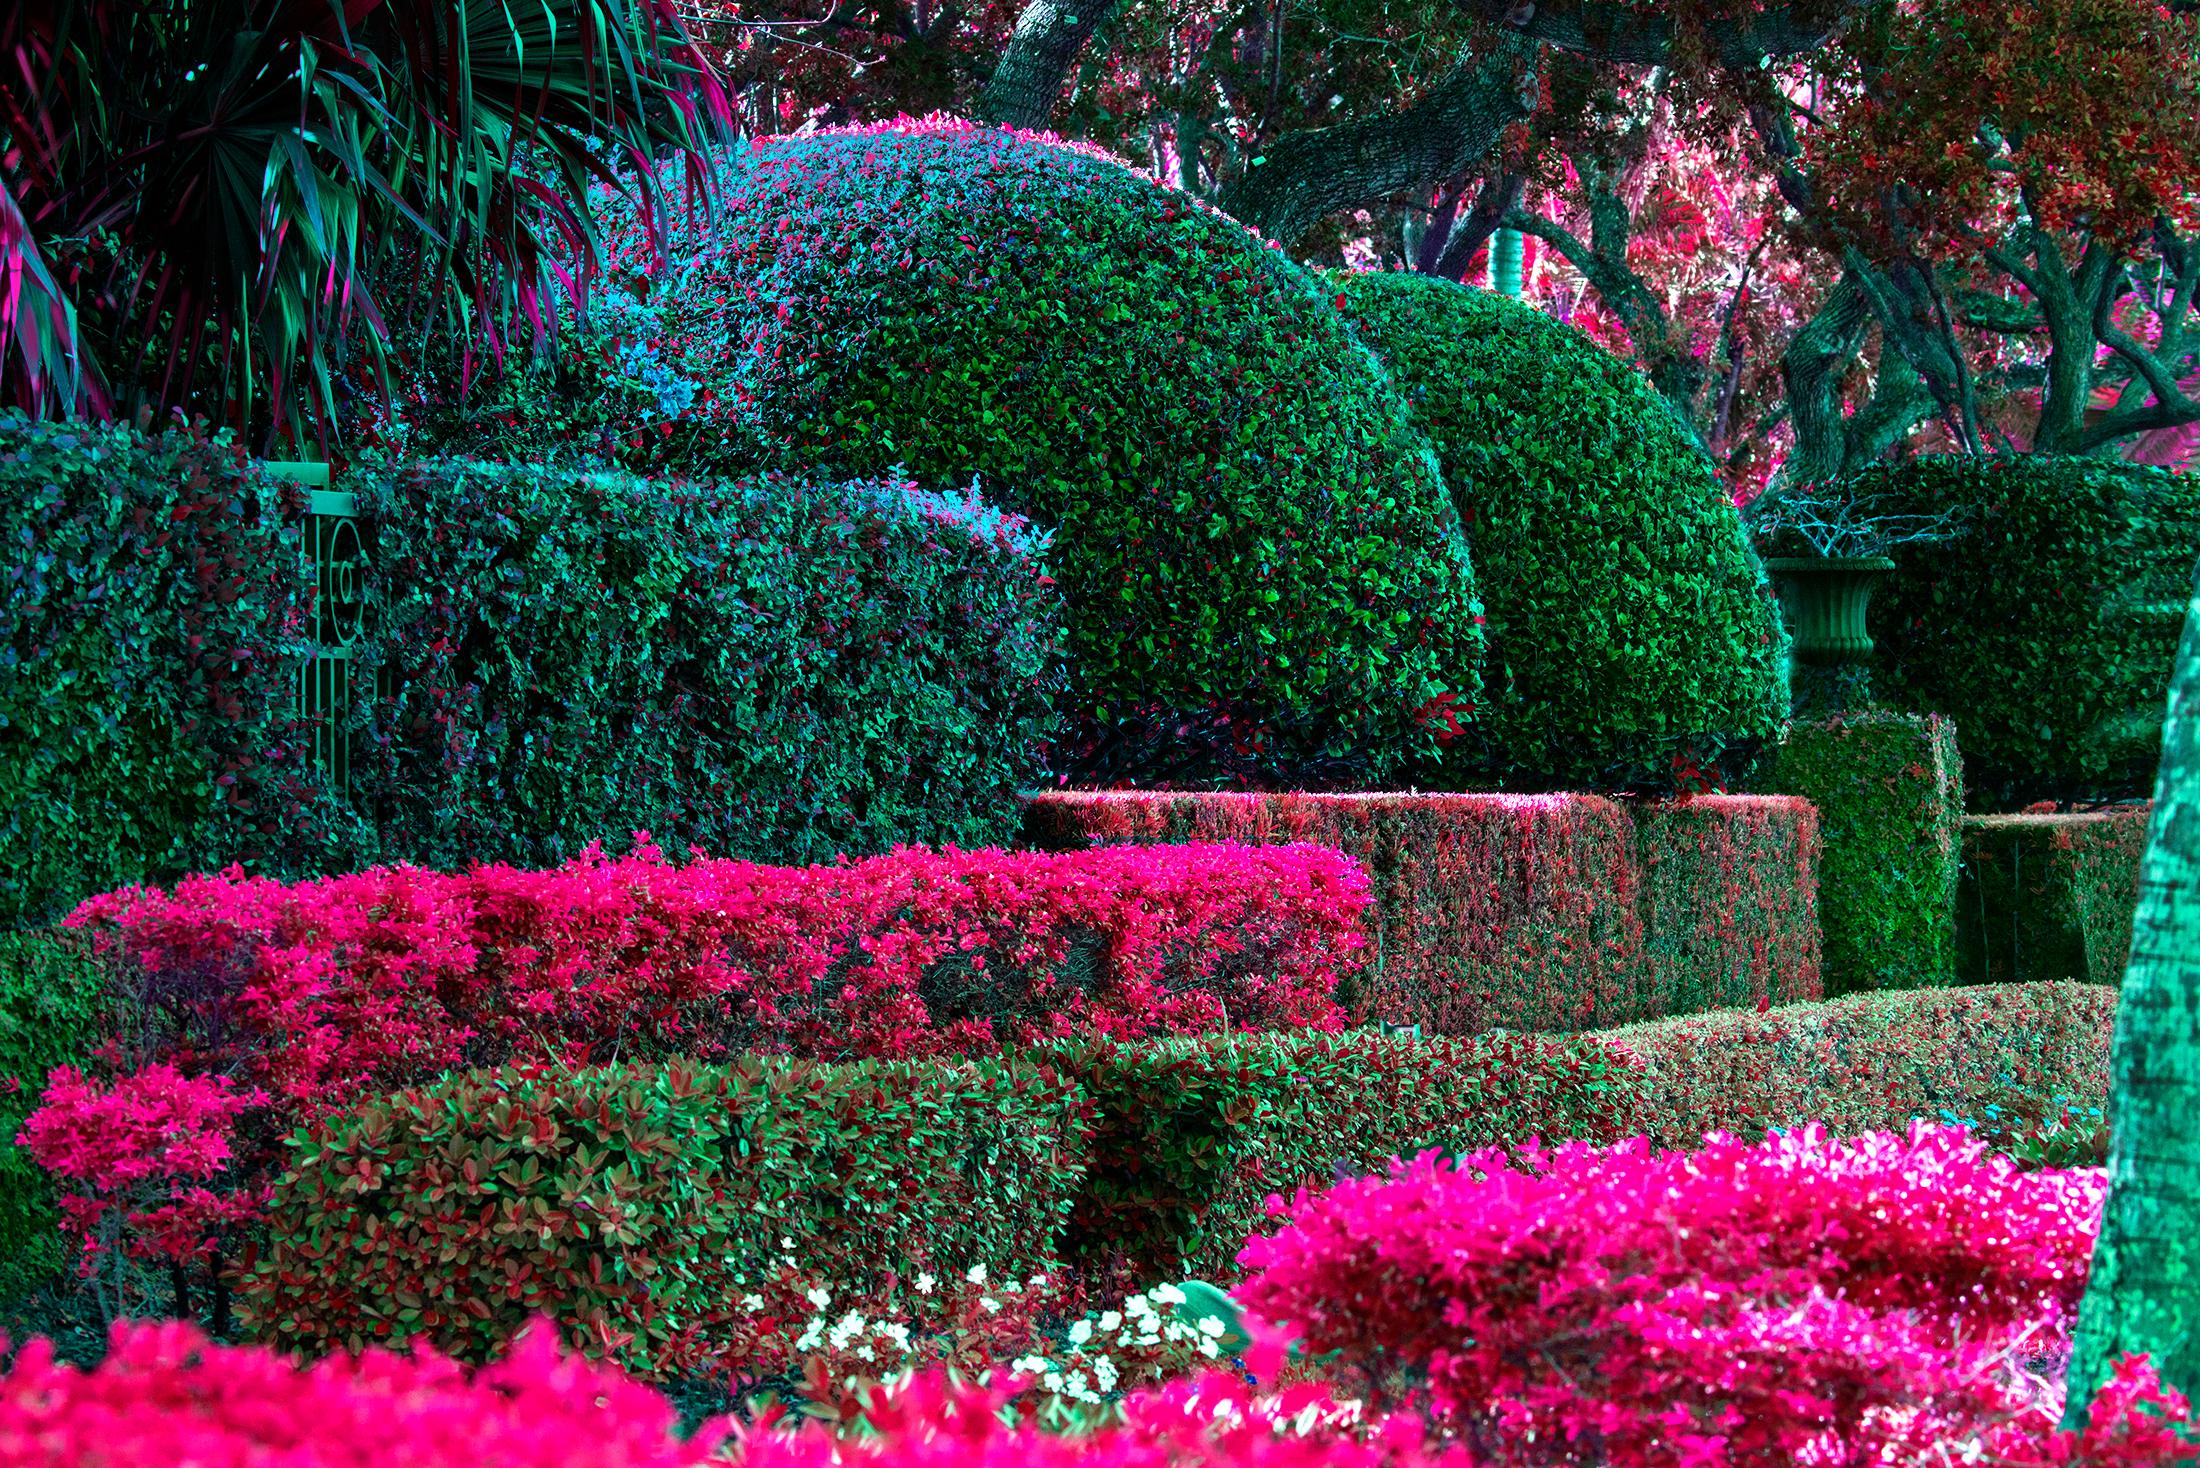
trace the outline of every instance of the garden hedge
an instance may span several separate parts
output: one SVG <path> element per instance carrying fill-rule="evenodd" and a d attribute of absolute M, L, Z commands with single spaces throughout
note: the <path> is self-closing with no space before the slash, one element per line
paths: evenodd
<path fill-rule="evenodd" d="M 1953 515 L 1963 534 L 1949 542 L 1897 547 L 1898 572 L 1880 589 L 1871 610 L 1878 694 L 1891 707 L 1950 714 L 1961 730 L 1969 801 L 1974 811 L 2012 810 L 2040 799 L 2146 798 L 2152 793 L 2168 681 L 2200 551 L 2200 483 L 2159 469 L 2094 459 L 1925 457 L 1866 470 L 1854 487 L 1908 513 Z"/>
<path fill-rule="evenodd" d="M 1232 1280 L 1240 1272 L 1234 1258 L 1249 1234 L 1271 1228 L 1265 1198 L 1328 1185 L 1341 1175 L 1380 1171 L 1388 1160 L 1436 1147 L 1454 1151 L 1536 1137 L 1616 1140 L 1633 1103 L 1628 1075 L 1608 1048 L 1586 1040 L 1503 1035 L 1420 1039 L 1361 1031 L 1346 1035 L 1294 1034 L 1173 1039 L 1129 1045 L 1072 1041 L 1036 1053 L 1076 1077 L 1094 1103 L 1087 1172 L 1065 1235 L 1064 1257 L 1100 1277 L 1142 1288 L 1156 1279 Z"/>
<path fill-rule="evenodd" d="M 668 846 L 791 863 L 870 855 L 902 843 L 998 844 L 1014 831 L 1014 791 L 1036 779 L 1060 684 L 1059 598 L 1046 574 L 1044 535 L 971 495 L 927 494 L 895 479 L 831 483 L 780 477 L 692 484 L 549 465 L 384 459 L 346 475 L 376 539 L 375 579 L 387 591 L 354 658 L 364 726 L 353 757 L 353 797 L 374 815 L 389 857 L 450 869 L 475 859 L 541 866 L 572 858 L 603 833 L 647 829 Z"/>
<path fill-rule="evenodd" d="M 2130 952 L 2152 807 L 2137 805 L 2095 812 L 2017 814 L 1966 818 L 1964 823 L 1962 880 L 1957 908 L 1958 970 L 1963 983 L 2021 983 L 2062 980 L 2120 987 Z"/>
<path fill-rule="evenodd" d="M 1472 546 L 1488 631 L 1485 704 L 1453 749 L 1446 771 L 1494 773 L 1509 787 L 1670 790 L 1694 768 L 1740 777 L 1788 716 L 1787 640 L 1779 612 L 1733 502 L 1684 426 L 1640 373 L 1574 328 L 1522 302 L 1427 275 L 1385 271 L 1334 275 L 1347 316 L 1388 367 L 1435 449 Z"/>
<path fill-rule="evenodd" d="M 2105 1109 L 2117 991 L 2087 984 L 2024 984 L 1861 995 L 1758 1013 L 1722 1012 L 1599 1031 L 1590 1036 L 1631 1055 L 1642 1068 L 1632 1079 L 1641 1109 L 1630 1125 L 1666 1146 L 1690 1147 L 1716 1129 L 1753 1139 L 1767 1129 L 1818 1120 L 1835 1131 L 1902 1130 L 1913 1120 L 1978 1119 L 1989 1105 L 2016 1112 L 2052 1111 L 2058 1101 Z"/>
<path fill-rule="evenodd" d="M 1433 741 L 1441 708 L 1476 703 L 1482 639 L 1466 546 L 1433 459 L 1376 359 L 1354 338 L 1315 277 L 1226 217 L 1095 152 L 1005 130 L 939 120 L 753 141 L 726 159 L 716 215 L 685 227 L 670 221 L 670 266 L 652 276 L 646 230 L 614 208 L 607 222 L 624 289 L 602 292 L 562 385 L 519 387 L 504 423 L 488 412 L 453 443 L 485 444 L 558 437 L 649 472 L 811 468 L 864 476 L 899 467 L 927 485 L 980 479 L 1006 505 L 1055 528 L 1076 694 L 1060 762 L 1077 779 L 1207 779 L 1230 773 L 1279 782 L 1382 778 Z"/>
<path fill-rule="evenodd" d="M 49 1071 L 61 1065 L 83 1065 L 90 1050 L 106 1038 L 109 1010 L 106 972 L 82 934 L 61 930 L 0 932 L 0 1300 L 8 1299 L 58 1272 L 66 1262 L 51 1183 L 26 1154 L 12 1144 L 25 1116 L 37 1105 Z"/>
<path fill-rule="evenodd" d="M 1817 903 L 1826 995 L 1939 987 L 1955 982 L 1956 900 L 1963 815 L 1964 767 L 1953 722 L 1943 717 L 1877 711 L 1795 723 L 1772 755 L 1757 787 L 1807 799 L 1819 812 L 1822 842 Z"/>
<path fill-rule="evenodd" d="M 11 548 L 0 577 L 0 929 L 32 927 L 63 916 L 80 898 L 133 880 L 159 881 L 232 862 L 280 875 L 315 869 L 357 835 L 310 761 L 311 737 L 296 724 L 299 670 L 311 649 L 298 629 L 309 608 L 307 578 L 299 573 L 304 491 L 268 477 L 224 437 L 35 421 L 0 413 L 0 542 Z"/>
<path fill-rule="evenodd" d="M 1373 952 L 1366 980 L 1341 987 L 1338 997 L 1355 1023 L 1373 1019 L 1455 1035 L 1495 1030 L 1567 1032 L 1653 1017 L 1664 1003 L 1810 1000 L 1821 993 L 1812 900 L 1817 826 L 1806 803 L 1771 798 L 1635 807 L 1588 795 L 1369 794 L 1357 795 L 1053 791 L 1028 800 L 1022 839 L 1044 849 L 1222 840 L 1259 844 L 1312 842 L 1339 848 L 1365 867 L 1373 895 Z M 1755 911 L 1736 921 L 1725 916 L 1746 903 Z"/>
<path fill-rule="evenodd" d="M 975 1259 L 1021 1274 L 1053 1264 L 1053 1244 L 1083 1175 L 1084 1096 L 1072 1081 L 1040 1066 L 991 1062 L 834 1065 L 751 1057 L 721 1068 L 685 1062 L 578 1071 L 531 1067 L 467 1073 L 372 1100 L 299 1136 L 274 1194 L 266 1255 L 239 1290 L 240 1316 L 259 1339 L 310 1352 L 421 1340 L 471 1361 L 493 1356 L 532 1315 L 550 1313 L 573 1343 L 648 1375 L 700 1374 L 741 1353 L 764 1323 L 811 1313 L 785 1265 L 824 1266 L 858 1300 L 927 1267 L 962 1269 Z"/>

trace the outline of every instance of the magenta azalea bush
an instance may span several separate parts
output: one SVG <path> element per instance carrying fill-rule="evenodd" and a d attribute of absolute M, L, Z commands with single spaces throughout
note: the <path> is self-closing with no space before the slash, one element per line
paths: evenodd
<path fill-rule="evenodd" d="M 1648 1143 L 1484 1151 L 1456 1160 L 1432 1154 L 1296 1202 L 1281 1233 L 1250 1241 L 1242 1258 L 1255 1272 L 1239 1293 L 1253 1312 L 1390 1390 L 1420 1393 L 1440 1420 L 1503 1453 L 1576 1452 L 1605 1463 L 1764 1464 L 1911 1461 L 1934 1447 L 1990 1436 L 1995 1422 L 2040 1419 L 2040 1382 L 2026 1368 L 2055 1360 L 2083 1289 L 2105 1184 L 2098 1170 L 2024 1173 L 1961 1129 L 1924 1127 L 1836 1142 L 1814 1126 L 1751 1145 L 1717 1133 L 1695 1152 L 1654 1153 Z"/>

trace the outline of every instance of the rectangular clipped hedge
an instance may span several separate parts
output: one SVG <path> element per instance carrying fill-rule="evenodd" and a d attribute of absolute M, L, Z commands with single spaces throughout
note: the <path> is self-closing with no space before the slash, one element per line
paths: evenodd
<path fill-rule="evenodd" d="M 1642 1068 L 1631 1080 L 1641 1107 L 1631 1127 L 1670 1147 L 1693 1146 L 1714 1129 L 1749 1137 L 1811 1119 L 1843 1132 L 1905 1128 L 1914 1117 L 1977 1117 L 1984 1107 L 2058 1098 L 2105 1108 L 2117 991 L 2090 985 L 2030 984 L 1861 995 L 1763 1013 L 1720 1012 L 1600 1031 L 1593 1037 L 1631 1055 Z"/>
<path fill-rule="evenodd" d="M 1494 1029 L 1569 1032 L 1657 1016 L 1666 1004 L 1808 999 L 1821 992 L 1810 886 L 1815 868 L 1816 825 L 1802 802 L 1748 796 L 1637 807 L 1579 794 L 1227 794 L 1152 792 L 1061 792 L 1036 795 L 1026 803 L 1023 840 L 1042 849 L 1223 840 L 1260 844 L 1315 843 L 1337 847 L 1366 868 L 1375 900 L 1375 946 L 1366 980 L 1339 996 L 1355 1020 L 1420 1025 L 1435 1034 L 1469 1034 Z"/>
<path fill-rule="evenodd" d="M 1868 713 L 1794 724 L 1772 758 L 1761 788 L 1803 798 L 1818 808 L 1822 843 L 1816 911 L 1823 936 L 1824 991 L 1829 995 L 1945 986 L 1955 980 L 1955 907 L 1963 802 L 1962 773 L 1954 723 L 1939 715 Z"/>
<path fill-rule="evenodd" d="M 782 1265 L 829 1263 L 837 1282 L 864 1297 L 897 1275 L 979 1259 L 1019 1275 L 1046 1266 L 1082 1178 L 1087 1100 L 1073 1079 L 1046 1067 L 994 1061 L 835 1064 L 753 1056 L 723 1067 L 681 1062 L 572 1072 L 529 1066 L 470 1072 L 373 1099 L 300 1135 L 274 1194 L 267 1252 L 240 1292 L 241 1317 L 259 1339 L 317 1354 L 341 1346 L 424 1340 L 470 1361 L 494 1355 L 533 1314 L 552 1313 L 575 1343 L 648 1375 L 702 1372 L 743 1349 L 764 1321 L 805 1318 L 812 1308 Z"/>
<path fill-rule="evenodd" d="M 2075 981 L 2120 986 L 2130 949 L 2152 806 L 2135 805 L 2094 812 L 1973 816 L 1964 820 L 1961 886 L 1956 908 L 1958 973 L 1964 983 Z"/>

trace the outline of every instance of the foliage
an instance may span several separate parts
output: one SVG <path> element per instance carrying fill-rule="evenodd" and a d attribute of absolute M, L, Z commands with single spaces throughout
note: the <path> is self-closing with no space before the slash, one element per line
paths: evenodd
<path fill-rule="evenodd" d="M 388 857 L 449 869 L 476 860 L 541 865 L 572 858 L 600 832 L 648 828 L 666 842 L 766 860 L 806 862 L 876 854 L 904 842 L 996 845 L 1013 831 L 1015 792 L 1036 782 L 1060 684 L 1059 600 L 1045 571 L 1045 536 L 972 495 L 924 493 L 897 479 L 842 483 L 769 477 L 722 484 L 650 481 L 541 464 L 376 460 L 346 475 L 377 538 L 374 577 L 389 588 L 354 655 L 362 732 L 353 745 L 354 798 L 374 812 Z"/>
<path fill-rule="evenodd" d="M 1280 1235 L 1248 1243 L 1245 1304 L 1315 1352 L 1334 1350 L 1373 1374 L 1407 1365 L 1423 1372 L 1435 1413 L 1511 1457 L 1536 1441 L 1593 1439 L 1603 1463 L 1787 1464 L 1818 1447 L 1834 1457 L 1895 1461 L 1991 1432 L 1996 1418 L 2023 1399 L 1994 1369 L 2028 1336 L 2066 1329 L 2081 1293 L 2105 1182 L 2099 1172 L 2023 1174 L 1960 1129 L 1916 1127 L 1907 1138 L 1881 1133 L 1842 1143 L 1813 1128 L 1753 1145 L 1716 1135 L 1694 1152 L 1656 1154 L 1642 1140 L 1602 1152 L 1581 1144 L 1398 1163 L 1387 1178 L 1349 1181 L 1316 1198 L 1301 1192 Z"/>
<path fill-rule="evenodd" d="M 1758 784 L 1810 801 L 1819 811 L 1823 839 L 1817 893 L 1827 995 L 1940 987 L 1955 982 L 1956 906 L 1962 823 L 1964 769 L 1953 723 L 1945 717 L 1876 711 L 1793 724 Z"/>
<path fill-rule="evenodd" d="M 1815 1122 L 1841 1133 L 1900 1128 L 1917 1119 L 1974 1121 L 2001 1143 L 2013 1143 L 2026 1126 L 2048 1124 L 2066 1108 L 2105 1107 L 2116 994 L 2093 985 L 2030 984 L 1869 994 L 1757 1013 L 1725 1012 L 1599 1031 L 1592 1037 L 1610 1044 L 1638 1063 L 1633 1086 L 1643 1108 L 1630 1124 L 1665 1146 L 1687 1147 L 1714 1130 L 1756 1137 L 1766 1129 Z"/>
<path fill-rule="evenodd" d="M 286 886 L 230 872 L 181 882 L 173 893 L 136 888 L 94 899 L 71 918 L 119 961 L 123 1071 L 159 1061 L 233 1076 L 268 1093 L 236 1169 L 241 1187 L 258 1187 L 283 1166 L 279 1140 L 303 1121 L 471 1063 L 565 1064 L 762 1050 L 835 1057 L 979 1054 L 1042 1037 L 1146 1035 L 1341 1025 L 1330 990 L 1359 960 L 1365 881 L 1348 857 L 1322 848 L 1185 847 L 1054 854 L 904 850 L 850 865 L 796 869 L 703 859 L 675 869 L 643 837 L 634 855 L 613 861 L 597 851 L 551 872 L 484 866 L 456 876 L 398 867 Z"/>
<path fill-rule="evenodd" d="M 1430 1145 L 1470 1147 L 1543 1136 L 1615 1140 L 1633 1102 L 1625 1064 L 1597 1042 L 1499 1034 L 1422 1041 L 1364 1031 L 1346 1035 L 1298 1034 L 1163 1040 L 1135 1046 L 1070 1041 L 1039 1053 L 1077 1077 L 1096 1105 L 1089 1175 L 1065 1237 L 1065 1258 L 1106 1278 L 1228 1277 L 1243 1239 L 1261 1226 L 1267 1196 L 1375 1168 Z"/>
<path fill-rule="evenodd" d="M 334 808 L 296 715 L 298 667 L 311 651 L 302 630 L 309 591 L 297 569 L 302 493 L 259 472 L 223 437 L 49 424 L 0 415 L 0 541 L 15 548 L 0 577 L 0 927 L 25 927 L 58 918 L 86 896 L 125 882 L 166 880 L 235 861 L 255 870 L 291 874 L 344 854 L 356 840 L 355 824 Z"/>
<path fill-rule="evenodd" d="M 1523 304 L 1420 274 L 1373 272 L 1337 276 L 1349 317 L 1393 372 L 1438 455 L 1473 548 L 1488 617 L 1489 694 L 1466 737 L 1450 749 L 1449 772 L 1492 772 L 1512 784 L 1586 788 L 1668 787 L 1677 761 L 1740 776 L 1787 718 L 1786 645 L 1780 618 L 1732 503 L 1670 407 L 1628 367 L 1576 332 Z"/>
<path fill-rule="evenodd" d="M 724 1068 L 687 1063 L 564 1072 L 533 1066 L 474 1072 L 375 1099 L 298 1137 L 272 1203 L 268 1254 L 241 1287 L 240 1310 L 256 1335 L 291 1349 L 424 1339 L 471 1360 L 494 1354 L 530 1316 L 548 1311 L 568 1341 L 647 1373 L 706 1371 L 749 1356 L 775 1326 L 807 1316 L 795 1260 L 823 1257 L 862 1300 L 945 1260 L 993 1259 L 1022 1274 L 1043 1266 L 1080 1181 L 1084 1098 L 1069 1078 L 1032 1065 L 871 1063 L 849 1067 L 751 1057 Z"/>
<path fill-rule="evenodd" d="M 2200 497 L 2180 475 L 2095 460 L 1932 456 L 1866 471 L 1863 482 L 1927 513 L 1954 509 L 1966 520 L 1966 533 L 1943 544 L 1902 547 L 1901 572 L 1882 588 L 1873 608 L 1877 690 L 1891 706 L 1950 714 L 1962 733 L 1966 790 L 1974 809 L 2010 809 L 2036 799 L 2144 795 L 2159 757 L 2161 716 L 2192 565 L 2200 552 Z"/>
<path fill-rule="evenodd" d="M 872 475 L 901 464 L 922 483 L 962 482 L 975 472 L 1005 505 L 1054 526 L 1076 696 L 1057 774 L 1106 780 L 1382 778 L 1436 745 L 1415 717 L 1444 694 L 1470 709 L 1479 691 L 1480 634 L 1465 546 L 1429 455 L 1373 358 L 1357 345 L 1313 278 L 1229 220 L 1096 154 L 1005 131 L 907 120 L 888 128 L 756 142 L 725 161 L 722 218 L 675 235 L 673 268 L 654 280 L 622 245 L 632 291 L 607 299 L 561 398 L 485 405 L 453 443 L 497 442 L 503 411 L 528 435 L 564 433 L 642 470 L 743 471 L 757 463 Z M 1187 737 L 1154 749 L 1118 735 L 1122 717 L 1175 720 Z"/>
<path fill-rule="evenodd" d="M 1057 791 L 1027 804 L 1023 839 L 1044 848 L 1075 850 L 1104 843 L 1205 841 L 1318 842 L 1341 849 L 1365 867 L 1373 900 L 1369 972 L 1339 985 L 1338 999 L 1356 1024 L 1374 1019 L 1458 1036 L 1494 1029 L 1565 1032 L 1653 1017 L 1660 1002 L 1787 1002 L 1819 995 L 1809 898 L 1798 886 L 1809 876 L 1812 817 L 1806 805 L 1786 800 L 1709 802 L 1681 817 L 1670 808 L 1621 804 L 1589 795 L 1275 795 Z M 1719 915 L 1753 902 L 1758 916 L 1730 924 Z"/>
<path fill-rule="evenodd" d="M 105 1032 L 104 976 L 81 936 L 54 930 L 19 933 L 0 932 L 0 1300 L 13 1297 L 59 1269 L 63 1263 L 51 1182 L 13 1141 L 49 1070 L 82 1063 Z"/>
<path fill-rule="evenodd" d="M 2131 949 L 2151 807 L 2142 805 L 2085 813 L 2041 813 L 1972 817 L 1963 822 L 1964 866 L 1957 924 L 1959 970 L 1964 983 L 2070 981 L 2121 986 Z"/>
<path fill-rule="evenodd" d="M 337 7 L 242 0 L 156 4 L 23 0 L 0 15 L 0 139 L 0 274 L 34 281 L 33 293 L 5 292 L 0 394 L 19 405 L 122 415 L 209 412 L 250 432 L 323 421 L 333 405 L 331 376 L 353 353 L 380 367 L 394 323 L 431 321 L 500 356 L 536 333 L 594 263 L 600 239 L 579 203 L 592 180 L 635 192 L 646 211 L 658 203 L 653 173 L 619 174 L 613 163 L 697 151 L 730 118 L 709 61 L 690 44 L 668 0 L 526 0 L 486 9 L 450 0 L 374 0 Z"/>
<path fill-rule="evenodd" d="M 1632 807 L 1650 1012 L 1673 1015 L 1786 999 L 1816 998 L 1821 992 L 1819 903 L 1822 857 L 1818 814 L 1807 802 L 1750 796 L 1701 795 Z"/>

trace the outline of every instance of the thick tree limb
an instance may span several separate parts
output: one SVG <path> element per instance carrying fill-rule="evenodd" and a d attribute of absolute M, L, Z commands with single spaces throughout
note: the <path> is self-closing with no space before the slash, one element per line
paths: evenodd
<path fill-rule="evenodd" d="M 1120 0 L 1029 0 L 1019 15 L 1014 32 L 977 106 L 981 119 L 1005 126 L 1036 130 L 1045 128 L 1077 57 L 1089 38 L 1113 16 Z"/>
<path fill-rule="evenodd" d="M 1486 157 L 1508 127 L 1532 115 L 1538 98 L 1537 47 L 1509 36 L 1489 55 L 1463 56 L 1429 94 L 1398 113 L 1290 134 L 1269 147 L 1224 188 L 1218 201 L 1223 210 L 1274 239 L 1288 244 L 1327 215 L 1402 191 L 1429 188 L 1444 179 L 1470 170 Z"/>
<path fill-rule="evenodd" d="M 1504 220 L 1517 206 L 1527 180 L 1526 174 L 1508 169 L 1500 171 L 1485 181 L 1466 217 L 1454 225 L 1440 253 L 1427 272 L 1455 281 L 1462 281 L 1473 257 L 1502 226 Z"/>

